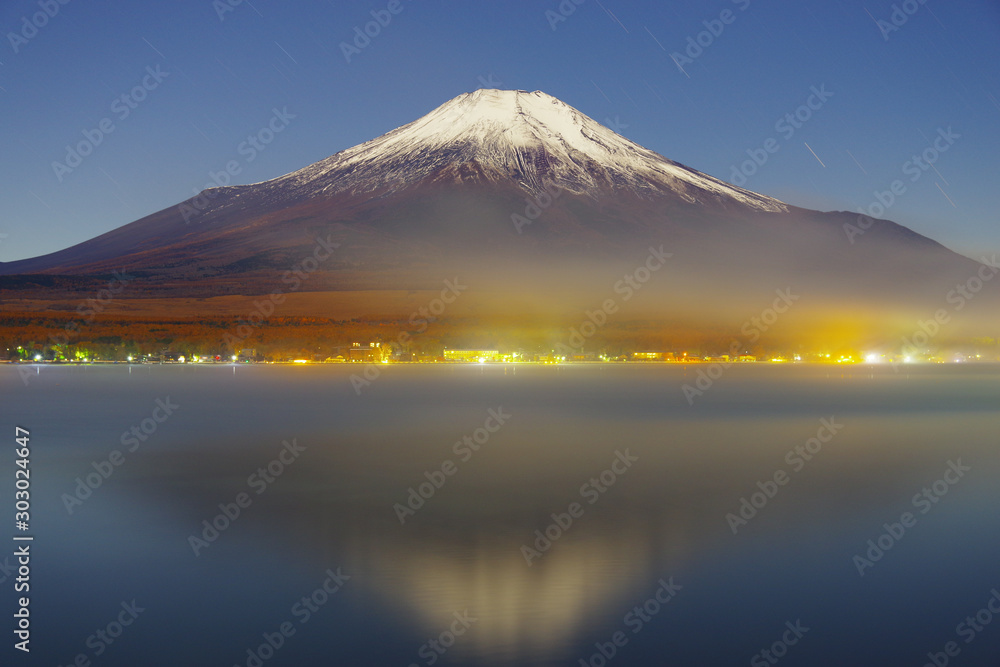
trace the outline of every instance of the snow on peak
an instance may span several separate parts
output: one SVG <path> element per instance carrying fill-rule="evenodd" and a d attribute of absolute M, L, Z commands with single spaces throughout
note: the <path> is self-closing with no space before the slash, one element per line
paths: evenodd
<path fill-rule="evenodd" d="M 294 187 L 319 186 L 326 195 L 346 190 L 371 191 L 388 187 L 394 189 L 413 184 L 430 175 L 473 162 L 497 180 L 510 179 L 533 191 L 551 181 L 570 191 L 583 194 L 602 188 L 630 189 L 642 195 L 671 193 L 690 203 L 733 203 L 759 210 L 786 211 L 788 207 L 780 201 L 739 188 L 665 158 L 625 138 L 563 102 L 541 91 L 481 89 L 456 97 L 413 122 L 277 180 Z"/>
<path fill-rule="evenodd" d="M 607 158 L 607 152 L 600 150 L 600 145 L 584 136 L 584 130 L 605 129 L 567 104 L 540 91 L 531 92 L 481 89 L 457 97 L 406 127 L 408 134 L 422 139 L 430 144 L 441 146 L 464 140 L 478 140 L 484 143 L 507 143 L 526 148 L 541 146 L 548 148 L 561 144 L 571 149 L 579 150 L 594 158 Z"/>

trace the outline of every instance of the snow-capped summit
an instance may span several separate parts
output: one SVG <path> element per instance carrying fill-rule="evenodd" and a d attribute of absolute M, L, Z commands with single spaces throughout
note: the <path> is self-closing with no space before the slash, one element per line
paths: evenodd
<path fill-rule="evenodd" d="M 689 203 L 719 204 L 776 212 L 789 210 L 783 202 L 739 188 L 670 160 L 627 139 L 556 98 L 539 91 L 482 89 L 456 97 L 415 121 L 300 170 L 266 183 L 304 195 L 303 189 L 326 196 L 346 192 L 395 192 L 431 178 L 434 182 L 462 182 L 472 180 L 515 183 L 534 192 L 551 182 L 569 191 L 584 195 L 610 190 L 630 190 L 641 196 L 673 195 Z"/>

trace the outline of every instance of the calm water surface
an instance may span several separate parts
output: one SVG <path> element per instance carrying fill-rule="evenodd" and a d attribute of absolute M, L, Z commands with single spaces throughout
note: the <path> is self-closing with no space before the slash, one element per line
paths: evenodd
<path fill-rule="evenodd" d="M 696 379 L 696 366 L 390 366 L 357 394 L 349 379 L 355 366 L 122 366 L 60 367 L 0 368 L 5 435 L 9 441 L 0 495 L 13 513 L 13 426 L 29 428 L 32 446 L 31 661 L 10 648 L 12 623 L 7 620 L 1 664 L 70 665 L 81 653 L 93 665 L 326 665 L 856 665 L 921 667 L 953 641 L 951 665 L 1000 665 L 1000 615 L 988 609 L 1000 586 L 1000 369 L 994 366 L 834 367 L 733 366 L 690 406 L 680 388 Z M 12 575 L 1 569 L 7 609 L 13 609 Z"/>

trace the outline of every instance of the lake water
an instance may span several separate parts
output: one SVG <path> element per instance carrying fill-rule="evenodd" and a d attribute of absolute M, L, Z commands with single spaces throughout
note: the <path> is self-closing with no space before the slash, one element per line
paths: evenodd
<path fill-rule="evenodd" d="M 358 393 L 349 378 L 359 366 L 115 366 L 22 368 L 0 367 L 6 453 L 1 493 L 12 536 L 14 426 L 28 428 L 31 440 L 31 660 L 11 647 L 13 620 L 7 615 L 1 664 L 170 666 L 339 665 L 914 665 L 996 665 L 1000 662 L 1000 368 L 994 366 L 733 366 L 690 406 L 680 388 L 695 381 L 699 366 L 392 365 Z M 7 610 L 14 610 L 10 565 L 0 573 Z"/>

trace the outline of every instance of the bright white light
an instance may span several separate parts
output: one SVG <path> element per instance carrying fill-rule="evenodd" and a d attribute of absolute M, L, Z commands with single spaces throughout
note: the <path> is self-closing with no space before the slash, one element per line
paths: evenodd
<path fill-rule="evenodd" d="M 185 358 L 184 356 L 180 356 L 178 359 L 178 360 L 180 363 L 184 363 L 185 362 Z"/>
<path fill-rule="evenodd" d="M 127 357 L 127 361 L 131 362 L 133 361 L 133 357 L 130 355 Z"/>
<path fill-rule="evenodd" d="M 35 361 L 41 361 L 42 359 L 42 355 L 40 354 L 36 354 L 34 358 Z"/>
<path fill-rule="evenodd" d="M 911 356 L 904 356 L 904 360 L 903 358 L 904 363 L 912 363 L 913 360 Z"/>
<path fill-rule="evenodd" d="M 232 361 L 237 361 L 238 357 L 237 355 L 232 355 L 231 358 Z"/>
<path fill-rule="evenodd" d="M 865 358 L 868 363 L 874 363 L 878 362 L 879 358 L 879 355 L 875 353 L 871 353 L 865 356 Z"/>

